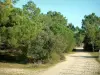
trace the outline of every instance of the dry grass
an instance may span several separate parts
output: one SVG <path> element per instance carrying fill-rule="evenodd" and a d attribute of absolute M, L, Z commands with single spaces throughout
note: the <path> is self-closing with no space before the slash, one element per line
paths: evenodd
<path fill-rule="evenodd" d="M 1 61 L 0 66 L 0 75 L 36 75 L 40 72 L 44 70 L 46 70 L 44 69 L 48 66 L 44 65 L 32 64 L 24 64 L 10 63 L 2 63 Z M 42 69 L 41 70 L 41 68 L 42 68 Z"/>
<path fill-rule="evenodd" d="M 0 75 L 38 75 L 38 73 L 40 73 L 47 69 L 48 68 L 52 67 L 53 66 L 58 63 L 58 62 L 50 64 L 51 63 L 45 64 L 24 64 L 12 63 L 8 63 L 0 62 Z"/>
<path fill-rule="evenodd" d="M 98 58 L 94 58 L 100 63 L 100 61 L 98 57 L 99 57 L 99 52 L 91 52 L 91 55 L 96 57 Z"/>
<path fill-rule="evenodd" d="M 12 68 L 25 69 L 32 69 L 37 70 L 42 68 L 44 68 L 42 69 L 47 68 L 51 66 L 55 64 L 24 64 L 12 63 L 6 63 L 0 62 L 0 68 Z"/>

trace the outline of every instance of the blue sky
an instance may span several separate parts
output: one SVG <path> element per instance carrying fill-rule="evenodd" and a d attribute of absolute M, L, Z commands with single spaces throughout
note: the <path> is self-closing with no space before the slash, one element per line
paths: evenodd
<path fill-rule="evenodd" d="M 55 11 L 60 12 L 67 18 L 69 23 L 73 23 L 75 27 L 76 26 L 82 27 L 81 26 L 81 22 L 84 17 L 84 15 L 87 15 L 92 13 L 93 12 L 98 16 L 100 16 L 100 0 L 33 0 L 31 1 L 35 1 L 34 2 L 37 6 L 38 7 L 40 8 L 42 13 L 47 13 L 49 11 Z M 29 0 L 21 0 L 14 6 L 18 7 L 22 7 L 22 5 L 26 4 Z"/>

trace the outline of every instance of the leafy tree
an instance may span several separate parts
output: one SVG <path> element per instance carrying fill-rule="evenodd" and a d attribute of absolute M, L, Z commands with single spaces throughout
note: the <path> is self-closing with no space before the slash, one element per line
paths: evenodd
<path fill-rule="evenodd" d="M 13 4 L 18 0 L 2 0 L 4 1 L 0 1 L 0 9 L 1 7 L 0 14 L 0 49 L 11 50 L 14 55 L 18 56 L 19 57 L 15 59 L 23 61 L 22 60 L 26 61 L 26 58 L 29 57 L 34 58 L 34 62 L 40 61 L 45 62 L 52 60 L 56 60 L 56 61 L 60 60 L 64 58 L 63 53 L 66 52 L 70 52 L 73 48 L 75 45 L 74 33 L 73 32 L 70 28 L 67 27 L 67 19 L 59 12 L 53 11 L 55 12 L 50 11 L 45 14 L 40 13 L 40 9 L 36 6 L 34 2 L 30 1 L 26 4 L 24 5 L 22 9 L 13 7 Z"/>
<path fill-rule="evenodd" d="M 69 23 L 67 27 L 73 31 L 74 33 L 74 35 L 76 46 L 82 46 L 82 45 L 84 38 L 84 33 L 82 29 L 78 27 L 73 27 L 75 26 L 71 23 Z"/>
<path fill-rule="evenodd" d="M 85 39 L 84 39 L 85 41 L 87 37 L 88 40 L 83 42 L 88 44 L 86 45 L 89 45 L 89 43 L 92 47 L 93 52 L 95 49 L 96 41 L 95 43 L 96 38 L 96 34 L 97 34 L 100 22 L 98 15 L 97 17 L 93 12 L 92 14 L 85 16 L 85 17 L 82 21 L 83 24 L 82 27 L 85 33 Z"/>
<path fill-rule="evenodd" d="M 67 22 L 65 18 L 58 12 L 53 12 L 49 11 L 46 15 L 42 15 L 42 22 L 44 25 L 44 27 L 42 31 L 37 37 L 36 39 L 32 41 L 31 46 L 29 50 L 28 55 L 32 57 L 37 61 L 38 60 L 44 61 L 45 60 L 49 61 L 51 60 L 55 60 L 53 59 L 57 60 L 64 59 L 61 57 L 65 57 L 61 54 L 63 54 L 63 52 L 69 52 L 74 46 L 74 39 L 73 32 L 69 29 L 66 27 Z"/>
<path fill-rule="evenodd" d="M 72 30 L 72 31 L 76 31 L 76 30 L 73 24 L 71 23 L 69 23 L 68 26 L 68 28 Z"/>

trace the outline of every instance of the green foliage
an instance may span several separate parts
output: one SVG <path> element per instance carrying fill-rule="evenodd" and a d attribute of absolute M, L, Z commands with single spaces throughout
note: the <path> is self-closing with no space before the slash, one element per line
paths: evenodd
<path fill-rule="evenodd" d="M 76 29 L 72 23 L 69 23 L 67 27 L 73 31 L 76 31 Z"/>
<path fill-rule="evenodd" d="M 28 52 L 28 55 L 32 57 L 37 61 L 38 60 L 43 60 L 41 61 L 45 60 L 49 60 L 48 61 L 52 60 L 56 58 L 56 62 L 58 59 L 59 61 L 61 57 L 63 60 L 62 56 L 63 57 L 62 53 L 64 52 L 68 52 L 72 50 L 74 46 L 74 35 L 72 31 L 66 27 L 66 24 L 68 24 L 64 22 L 68 22 L 66 20 L 60 13 L 56 12 L 50 12 L 46 14 L 48 15 L 46 17 L 45 14 L 43 19 L 44 19 L 43 23 L 44 21 L 45 26 L 42 31 L 37 37 L 33 42 L 32 40 L 31 46 Z M 59 20 L 61 21 L 58 21 Z"/>
<path fill-rule="evenodd" d="M 98 50 L 100 49 L 100 29 L 97 33 L 97 34 L 95 42 L 96 45 Z"/>
<path fill-rule="evenodd" d="M 75 33 L 75 37 L 74 35 L 76 42 L 76 46 L 82 46 L 82 45 L 84 38 L 84 33 L 82 29 L 77 27 L 76 26 Z"/>
<path fill-rule="evenodd" d="M 73 31 L 74 33 L 75 42 L 76 46 L 82 46 L 82 45 L 84 38 L 84 34 L 83 29 L 82 29 L 78 27 L 73 27 L 75 26 L 71 23 L 69 23 L 67 27 Z"/>
<path fill-rule="evenodd" d="M 34 61 L 35 62 L 41 61 L 42 62 L 51 61 L 55 60 L 56 61 L 60 61 L 58 60 L 64 59 L 63 53 L 66 52 L 70 52 L 73 48 L 75 45 L 74 33 L 73 32 L 70 28 L 67 27 L 67 21 L 65 17 L 60 13 L 55 11 L 55 12 L 50 11 L 46 14 L 42 14 L 40 13 L 40 9 L 35 6 L 34 2 L 30 1 L 25 5 L 24 4 L 23 9 L 13 7 L 12 3 L 16 1 L 12 0 L 14 1 L 9 0 L 8 3 L 8 8 L 4 8 L 6 7 L 6 2 L 0 2 L 0 6 L 4 5 L 3 6 L 3 7 L 0 11 L 1 12 L 0 15 L 0 48 L 3 49 L 1 48 L 12 50 L 16 50 L 17 53 L 16 53 L 18 57 L 17 60 L 21 60 L 26 61 L 27 56 L 28 57 L 31 57 Z"/>
<path fill-rule="evenodd" d="M 100 26 L 100 20 L 98 16 L 96 16 L 93 12 L 92 14 L 85 16 L 85 17 L 82 21 L 83 25 L 82 26 L 85 33 L 85 35 L 84 44 L 88 44 L 84 46 L 88 47 L 90 45 L 91 46 L 93 51 L 96 50 L 98 49 L 96 48 L 100 46 L 96 43 L 99 43 L 99 39 L 98 38 L 100 37 L 99 34 L 100 30 L 99 32 Z"/>
<path fill-rule="evenodd" d="M 31 47 L 28 52 L 28 55 L 32 57 L 36 60 L 42 60 L 47 59 L 49 54 L 52 47 L 52 43 L 51 40 L 52 42 L 51 38 L 52 34 L 48 34 L 47 32 L 42 31 L 37 37 L 33 42 L 32 40 Z"/>

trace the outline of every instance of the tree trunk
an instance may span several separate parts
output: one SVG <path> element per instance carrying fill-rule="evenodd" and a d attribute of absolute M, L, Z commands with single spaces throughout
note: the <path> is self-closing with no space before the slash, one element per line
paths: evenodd
<path fill-rule="evenodd" d="M 94 42 L 92 45 L 93 53 L 94 51 Z"/>

